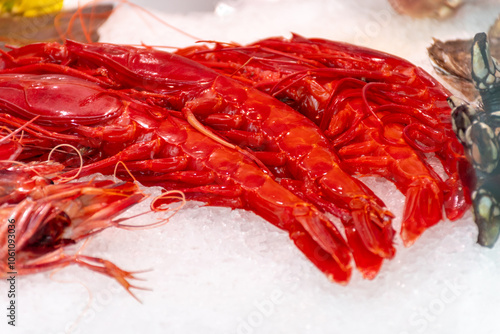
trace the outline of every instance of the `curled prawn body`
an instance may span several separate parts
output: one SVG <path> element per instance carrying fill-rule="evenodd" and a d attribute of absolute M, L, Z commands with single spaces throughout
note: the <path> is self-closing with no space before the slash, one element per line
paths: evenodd
<path fill-rule="evenodd" d="M 213 50 L 203 47 L 193 47 L 174 54 L 152 49 L 110 44 L 85 44 L 69 41 L 64 44 L 46 43 L 14 49 L 0 58 L 0 103 L 5 111 L 0 117 L 0 124 L 11 131 L 27 120 L 34 120 L 24 127 L 24 144 L 47 148 L 63 142 L 72 144 L 81 152 L 84 165 L 79 171 L 82 176 L 98 172 L 111 174 L 115 165 L 122 161 L 135 179 L 146 185 L 159 185 L 168 190 L 182 191 L 186 198 L 229 207 L 251 210 L 288 233 L 299 249 L 322 271 L 335 282 L 346 283 L 351 275 L 351 258 L 365 278 L 374 278 L 384 261 L 394 256 L 392 214 L 370 189 L 352 175 L 380 175 L 393 182 L 407 197 L 401 234 L 405 244 L 410 245 L 428 228 L 442 219 L 442 210 L 451 220 L 460 217 L 471 203 L 458 175 L 459 169 L 467 167 L 462 148 L 456 141 L 450 124 L 443 120 L 450 113 L 446 103 L 447 91 L 422 70 L 404 60 L 384 53 L 347 44 L 295 36 L 289 41 L 273 37 L 246 47 L 217 45 Z M 430 165 L 431 155 L 441 161 L 448 177 L 445 181 Z M 76 160 L 59 151 L 54 158 L 68 168 L 75 168 Z M 342 235 L 325 213 L 338 217 L 343 225 Z M 23 153 L 23 161 L 30 161 L 38 155 Z M 61 175 L 68 178 L 75 175 L 76 169 Z M 129 175 L 119 171 L 117 176 L 127 179 Z"/>
<path fill-rule="evenodd" d="M 70 55 L 78 68 L 78 61 L 86 64 L 91 60 L 97 66 L 106 68 L 111 79 L 116 82 L 116 88 L 137 90 L 136 96 L 157 106 L 163 105 L 181 112 L 185 119 L 198 126 L 234 145 L 245 148 L 266 165 L 268 169 L 282 179 L 281 183 L 298 196 L 339 217 L 352 232 L 350 246 L 360 252 L 372 254 L 373 263 L 369 267 L 379 267 L 383 258 L 392 258 L 395 250 L 392 244 L 393 232 L 390 222 L 393 216 L 384 205 L 366 186 L 343 171 L 339 165 L 339 159 L 330 148 L 327 140 L 313 122 L 284 104 L 251 87 L 221 75 L 183 57 L 151 49 L 139 49 L 108 44 L 85 45 L 71 42 L 66 44 Z M 359 269 L 369 276 L 375 275 L 371 268 Z"/>
<path fill-rule="evenodd" d="M 269 175 L 264 172 L 247 156 L 240 151 L 231 149 L 197 131 L 186 121 L 168 113 L 166 109 L 147 105 L 122 92 L 108 92 L 83 79 L 74 78 L 65 85 L 88 86 L 66 104 L 66 95 L 54 96 L 53 103 L 54 109 L 49 112 L 42 111 L 25 99 L 9 101 L 10 114 L 0 114 L 1 124 L 11 129 L 22 123 L 24 117 L 30 117 L 38 112 L 44 115 L 58 113 L 56 126 L 46 126 L 47 118 L 25 125 L 23 143 L 36 143 L 52 147 L 63 140 L 80 150 L 85 165 L 78 170 L 80 177 L 98 172 L 111 174 L 115 165 L 122 161 L 138 181 L 147 185 L 152 184 L 182 191 L 188 199 L 202 200 L 212 205 L 221 205 L 251 210 L 277 226 L 289 232 L 291 238 L 310 260 L 332 280 L 345 284 L 351 276 L 351 250 L 333 223 L 314 205 L 300 198 L 281 186 Z M 47 74 L 31 74 L 23 77 L 24 93 L 29 96 L 31 88 L 36 90 L 37 82 L 43 82 L 47 88 L 51 81 L 55 86 L 61 81 L 57 78 L 49 79 Z M 80 120 L 77 109 L 72 108 L 73 104 L 84 104 L 97 115 L 107 115 L 120 104 L 120 111 L 98 121 Z M 72 168 L 74 161 L 63 152 L 53 154 L 54 159 Z M 58 176 L 63 178 L 73 176 L 77 169 Z M 64 118 L 72 125 L 63 128 Z M 128 177 L 120 173 L 119 177 Z"/>
<path fill-rule="evenodd" d="M 269 38 L 246 46 L 217 44 L 212 48 L 202 46 L 180 49 L 177 53 L 253 86 L 286 103 L 316 123 L 337 153 L 348 172 L 364 175 L 379 175 L 395 183 L 399 190 L 407 196 L 401 234 L 404 244 L 411 245 L 427 228 L 441 221 L 443 208 L 448 219 L 454 220 L 462 216 L 471 204 L 467 183 L 462 182 L 461 175 L 470 173 L 471 167 L 453 133 L 449 119 L 450 110 L 446 103 L 449 92 L 421 69 L 405 60 L 382 52 L 345 43 L 318 39 L 308 39 L 295 34 L 291 39 Z M 445 181 L 431 165 L 435 157 L 440 160 L 447 175 Z"/>
<path fill-rule="evenodd" d="M 60 134 L 66 136 L 73 132 L 88 138 L 101 139 L 101 157 L 88 158 L 95 163 L 82 168 L 82 176 L 91 171 L 106 170 L 119 161 L 131 161 L 132 171 L 141 171 L 140 182 L 161 184 L 168 188 L 180 189 L 215 203 L 214 196 L 207 196 L 208 189 L 203 187 L 223 180 L 220 170 L 207 171 L 200 162 L 193 163 L 194 156 L 185 155 L 185 151 L 164 142 L 176 131 L 162 137 L 158 131 L 173 118 L 165 117 L 166 109 L 171 115 L 185 119 L 198 130 L 230 149 L 235 149 L 255 162 L 269 174 L 279 178 L 280 185 L 302 200 L 339 217 L 348 231 L 349 246 L 352 250 L 358 267 L 366 277 L 374 277 L 384 259 L 394 256 L 392 241 L 394 234 L 390 223 L 393 216 L 381 201 L 361 182 L 351 177 L 340 168 L 339 159 L 330 148 L 328 142 L 315 124 L 286 105 L 253 88 L 221 75 L 203 66 L 179 56 L 155 50 L 108 44 L 84 44 L 68 41 L 63 47 L 52 44 L 37 48 L 27 46 L 13 51 L 12 57 L 5 60 L 5 75 L 20 72 L 28 74 L 55 73 L 67 75 L 77 71 L 76 77 L 91 81 L 114 96 L 119 96 L 126 104 L 118 118 L 132 130 L 127 138 L 118 135 L 112 138 L 102 136 L 114 126 L 104 121 L 97 126 L 76 125 L 73 129 Z M 164 174 L 150 171 L 153 163 L 169 170 Z M 173 156 L 165 152 L 184 152 Z M 219 197 L 218 203 L 229 204 Z M 241 204 L 231 203 L 234 208 Z M 315 234 L 315 243 L 320 240 Z M 65 117 L 71 118 L 71 112 Z"/>

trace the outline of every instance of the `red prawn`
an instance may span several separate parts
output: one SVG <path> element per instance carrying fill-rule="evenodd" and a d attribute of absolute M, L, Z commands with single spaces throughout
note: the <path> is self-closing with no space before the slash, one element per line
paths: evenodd
<path fill-rule="evenodd" d="M 40 170 L 55 176 L 64 166 L 54 163 L 49 164 L 37 163 L 22 165 L 16 163 L 9 167 L 0 168 L 0 245 L 0 277 L 6 277 L 8 272 L 15 272 L 20 275 L 29 274 L 75 264 L 109 276 L 114 278 L 135 298 L 130 288 L 139 288 L 128 281 L 136 278 L 133 272 L 124 271 L 106 260 L 77 253 L 73 254 L 66 248 L 106 228 L 118 225 L 124 219 L 116 220 L 116 216 L 143 199 L 144 195 L 135 184 L 128 182 L 116 184 L 111 181 L 94 181 L 63 184 L 55 184 L 45 176 L 41 176 Z M 15 264 L 9 264 L 8 258 L 15 256 Z M 15 248 L 10 247 L 14 244 Z"/>
<path fill-rule="evenodd" d="M 251 85 L 285 102 L 318 124 L 337 152 L 348 170 L 364 175 L 376 174 L 384 177 L 395 183 L 407 198 L 403 220 L 402 237 L 406 245 L 412 244 L 424 230 L 440 221 L 443 207 L 448 218 L 453 220 L 461 217 L 470 205 L 469 193 L 459 175 L 466 175 L 470 168 L 451 128 L 449 117 L 450 111 L 446 101 L 450 94 L 446 89 L 421 69 L 403 59 L 381 52 L 345 43 L 318 39 L 308 39 L 295 35 L 289 40 L 282 38 L 269 38 L 247 46 L 218 44 L 212 49 L 202 46 L 181 49 L 177 53 L 213 68 L 226 75 Z M 440 160 L 448 176 L 444 182 L 431 166 L 429 153 L 433 153 Z"/>
<path fill-rule="evenodd" d="M 184 58 L 160 51 L 107 44 L 82 44 L 68 41 L 65 45 L 51 43 L 28 46 L 14 50 L 3 57 L 3 74 L 10 75 L 17 73 L 54 73 L 70 75 L 74 78 L 87 78 L 112 94 L 125 94 L 132 98 L 140 98 L 155 111 L 143 116 L 144 120 L 166 112 L 158 107 L 176 110 L 177 114 L 196 124 L 200 121 L 234 144 L 244 146 L 252 150 L 252 154 L 279 173 L 282 178 L 281 184 L 306 201 L 310 201 L 323 210 L 331 212 L 340 217 L 346 227 L 349 242 L 358 266 L 366 277 L 373 277 L 380 267 L 383 258 L 391 258 L 394 254 L 392 239 L 394 234 L 390 222 L 393 216 L 385 208 L 382 202 L 359 180 L 352 178 L 341 169 L 338 158 L 330 149 L 327 141 L 314 124 L 287 106 L 250 87 L 238 83 Z M 198 171 L 195 179 L 193 173 L 176 173 L 177 181 L 207 182 Z M 101 133 L 86 132 L 83 126 L 74 129 L 87 138 L 103 138 Z M 108 168 L 120 158 L 115 156 L 114 160 L 102 160 L 99 168 Z M 128 127 L 133 125 L 124 117 L 124 123 L 117 126 L 125 132 L 124 124 Z M 148 181 L 158 181 L 158 176 L 148 175 Z M 134 160 L 146 159 L 146 156 L 134 155 Z M 104 145 L 103 150 L 109 150 L 117 145 Z M 151 142 L 148 150 L 154 150 L 155 144 Z M 25 118 L 31 112 L 21 111 Z M 206 129 L 203 125 L 197 129 Z"/>
<path fill-rule="evenodd" d="M 378 270 L 383 258 L 392 258 L 394 254 L 392 239 L 394 234 L 390 222 L 393 216 L 369 188 L 343 171 L 339 165 L 339 158 L 328 148 L 328 142 L 311 122 L 285 105 L 247 86 L 220 75 L 184 58 L 152 49 L 143 49 L 107 44 L 85 44 L 66 42 L 72 68 L 88 71 L 106 71 L 107 78 L 115 82 L 114 89 L 137 90 L 135 96 L 154 105 L 180 110 L 187 120 L 195 124 L 201 122 L 229 142 L 244 147 L 282 177 L 281 184 L 304 199 L 341 218 L 348 232 L 348 238 L 360 270 L 367 276 L 373 277 Z"/>
<path fill-rule="evenodd" d="M 241 152 L 226 147 L 192 128 L 186 121 L 171 115 L 167 109 L 146 105 L 122 93 L 105 90 L 98 85 L 82 79 L 58 74 L 10 74 L 0 74 L 0 97 L 5 91 L 22 93 L 23 98 L 15 99 L 16 93 L 3 106 L 8 109 L 9 114 L 0 114 L 0 123 L 11 129 L 38 113 L 39 117 L 31 124 L 25 126 L 24 143 L 37 143 L 38 157 L 46 154 L 40 146 L 52 147 L 63 141 L 80 149 L 85 164 L 80 171 L 81 176 L 99 172 L 109 174 L 118 161 L 124 162 L 133 175 L 141 182 L 183 191 L 188 199 L 202 200 L 213 205 L 220 205 L 251 210 L 277 226 L 288 231 L 294 242 L 315 265 L 333 280 L 345 284 L 351 276 L 351 251 L 332 222 L 312 204 L 301 199 L 282 187 Z M 76 162 L 63 153 L 54 153 L 53 157 L 71 168 Z M 35 97 L 40 91 L 44 92 L 50 104 Z M 82 117 L 81 105 L 88 107 L 88 117 Z M 68 89 L 61 91 L 49 89 L 62 84 Z M 10 79 L 13 75 L 17 76 L 14 87 Z M 32 160 L 36 156 L 31 156 L 26 160 Z M 75 173 L 65 173 L 64 177 Z"/>

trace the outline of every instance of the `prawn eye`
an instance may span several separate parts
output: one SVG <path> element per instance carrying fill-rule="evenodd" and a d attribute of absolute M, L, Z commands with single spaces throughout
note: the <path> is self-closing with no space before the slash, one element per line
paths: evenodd
<path fill-rule="evenodd" d="M 66 228 L 70 226 L 71 222 L 70 218 L 65 212 L 61 211 L 56 216 L 46 223 L 43 227 L 38 229 L 36 233 L 30 238 L 26 246 L 25 250 L 37 253 L 45 253 L 68 244 L 74 243 L 74 241 L 70 239 L 66 239 L 62 237 Z"/>

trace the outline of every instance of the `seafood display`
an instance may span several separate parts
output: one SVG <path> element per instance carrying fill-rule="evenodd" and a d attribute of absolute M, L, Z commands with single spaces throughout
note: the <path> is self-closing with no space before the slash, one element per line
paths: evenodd
<path fill-rule="evenodd" d="M 214 49 L 198 46 L 180 50 L 175 54 L 154 49 L 102 43 L 88 44 L 68 40 L 64 43 L 39 43 L 13 49 L 0 56 L 0 126 L 13 133 L 23 128 L 23 136 L 6 148 L 5 159 L 29 163 L 46 160 L 49 154 L 65 169 L 58 177 L 63 179 L 97 173 L 112 175 L 117 164 L 122 163 L 128 171 L 116 173 L 121 178 L 182 192 L 186 199 L 204 202 L 208 205 L 250 210 L 288 233 L 303 254 L 333 281 L 344 284 L 351 278 L 352 262 L 365 278 L 374 279 L 385 260 L 395 256 L 393 215 L 379 198 L 356 176 L 378 175 L 392 182 L 407 197 L 400 236 L 408 247 L 427 229 L 443 219 L 443 210 L 450 221 L 461 217 L 470 205 L 468 186 L 459 176 L 471 168 L 449 122 L 448 91 L 421 69 L 402 59 L 381 52 L 343 43 L 295 36 L 291 39 L 270 38 L 248 46 L 216 45 Z M 83 164 L 66 150 L 51 151 L 60 144 L 72 145 L 80 153 Z M 443 166 L 442 176 L 434 167 L 437 163 Z M 159 199 L 157 203 L 169 204 L 172 199 Z"/>
<path fill-rule="evenodd" d="M 131 84 L 138 83 L 129 71 L 113 71 L 120 79 L 92 68 L 92 55 L 83 57 L 85 49 L 99 48 L 99 55 L 122 57 L 121 50 L 126 50 L 127 63 L 140 65 L 140 59 L 151 60 L 151 51 L 111 45 L 85 45 L 68 41 L 67 45 L 51 44 L 29 46 L 12 51 L 4 60 L 0 92 L 9 92 L 10 99 L 2 101 L 2 108 L 8 111 L 1 120 L 5 127 L 15 127 L 29 119 L 38 118 L 25 128 L 24 143 L 36 142 L 37 153 L 43 147 L 51 147 L 63 141 L 80 149 L 84 160 L 84 167 L 78 170 L 81 176 L 97 172 L 107 174 L 116 163 L 123 162 L 138 181 L 184 192 L 188 198 L 204 201 L 209 204 L 249 209 L 290 233 L 291 237 L 304 254 L 333 280 L 346 283 L 351 273 L 351 251 L 334 225 L 317 207 L 281 186 L 255 163 L 256 157 L 244 150 L 231 148 L 194 129 L 178 111 L 211 106 L 210 99 L 196 96 L 213 84 L 209 79 L 220 78 L 218 74 L 180 57 L 155 51 L 156 56 L 172 60 L 161 63 L 171 68 L 171 73 L 163 68 L 170 77 L 143 76 L 143 84 L 154 84 L 169 90 L 167 102 L 173 110 L 146 104 L 133 96 L 158 98 L 159 92 L 139 92 L 140 86 L 127 86 L 127 74 Z M 277 144 L 289 151 L 291 167 L 305 183 L 317 184 L 317 192 L 340 198 L 329 206 L 347 223 L 362 225 L 359 234 L 373 242 L 372 246 L 383 255 L 393 256 L 391 217 L 383 208 L 369 190 L 340 170 L 316 127 L 300 114 L 281 114 L 294 120 L 290 125 L 277 123 L 274 129 L 293 133 L 294 137 Z M 269 106 L 283 109 L 290 108 L 260 93 L 269 100 L 262 116 L 254 114 L 256 122 L 270 112 Z M 53 155 L 68 167 L 76 163 L 64 155 Z M 42 55 L 57 63 L 39 63 Z M 246 87 L 240 87 L 235 83 L 235 92 L 245 93 Z M 362 240 L 352 238 L 359 243 L 359 252 L 364 251 Z M 23 160 L 30 160 L 31 149 L 26 147 L 27 153 Z M 182 62 L 186 63 L 183 73 L 177 72 Z M 62 65 L 61 61 L 74 63 L 72 68 Z M 294 128 L 300 128 L 305 134 L 299 136 Z M 63 177 L 71 176 L 76 172 L 67 172 Z M 388 240 L 383 239 L 383 233 L 388 233 Z M 129 58 L 136 50 L 136 59 Z M 150 70 L 145 65 L 137 69 Z M 348 202 L 341 207 L 343 198 Z M 352 235 L 358 236 L 353 228 Z M 57 60 L 58 55 L 65 57 Z"/>
<path fill-rule="evenodd" d="M 331 147 L 338 153 L 347 171 L 361 175 L 378 175 L 392 181 L 407 198 L 406 202 L 401 235 L 406 245 L 412 244 L 424 230 L 440 221 L 444 210 L 448 219 L 452 220 L 460 218 L 470 205 L 468 182 L 464 183 L 460 176 L 470 172 L 471 167 L 463 154 L 463 149 L 455 137 L 449 117 L 450 111 L 446 101 L 450 93 L 421 69 L 402 59 L 380 52 L 348 44 L 318 39 L 308 39 L 295 35 L 289 40 L 278 38 L 266 39 L 247 46 L 217 44 L 211 49 L 205 46 L 199 46 L 178 50 L 179 54 L 199 62 L 231 77 L 247 83 L 290 105 L 316 123 L 330 142 Z M 431 164 L 435 157 L 440 160 L 447 176 L 444 180 Z M 217 132 L 224 137 L 225 132 Z"/>
<path fill-rule="evenodd" d="M 492 247 L 496 242 L 500 234 L 500 203 L 499 153 L 500 143 L 499 139 L 500 121 L 499 114 L 500 107 L 499 103 L 500 99 L 500 67 L 496 59 L 491 55 L 486 33 L 478 33 L 474 38 L 471 49 L 471 78 L 480 95 L 482 104 L 480 109 L 474 107 L 468 103 L 455 97 L 450 99 L 450 104 L 453 108 L 452 118 L 454 129 L 460 141 L 464 146 L 468 157 L 475 169 L 475 176 L 472 195 L 474 218 L 479 230 L 478 243 L 484 246 Z"/>
<path fill-rule="evenodd" d="M 210 1 L 208 11 L 191 5 L 197 0 L 175 4 L 144 0 L 138 8 L 124 1 L 115 1 L 110 18 L 97 31 L 101 44 L 63 33 L 56 40 L 18 44 L 6 40 L 5 52 L 0 52 L 0 170 L 31 167 L 43 176 L 50 202 L 72 221 L 41 223 L 35 242 L 17 253 L 19 268 L 25 269 L 15 280 L 16 298 L 5 299 L 13 280 L 9 282 L 5 256 L 0 271 L 4 318 L 11 299 L 16 303 L 16 326 L 29 333 L 128 332 L 269 333 L 271 332 L 329 333 L 333 323 L 338 332 L 440 333 L 444 327 L 459 334 L 475 327 L 485 333 L 495 333 L 495 322 L 477 322 L 477 318 L 495 317 L 495 297 L 500 296 L 494 280 L 500 275 L 500 247 L 486 248 L 476 243 L 478 227 L 474 222 L 472 195 L 477 186 L 472 150 L 464 146 L 453 128 L 452 110 L 463 102 L 452 98 L 453 106 L 448 104 L 449 95 L 466 99 L 477 116 L 482 114 L 477 105 L 435 73 L 426 51 L 435 37 L 442 41 L 471 37 L 488 28 L 500 11 L 500 4 L 493 0 L 464 1 L 448 19 L 416 18 L 410 14 L 399 15 L 386 1 Z M 138 199 L 118 215 L 106 215 L 108 221 L 100 225 L 90 211 L 108 195 L 104 209 L 116 201 L 134 196 Z M 69 20 L 70 34 L 79 29 L 94 33 L 91 20 L 79 23 L 86 4 L 105 4 L 101 1 L 64 1 L 64 11 L 79 6 L 73 21 Z M 15 185 L 17 193 L 42 205 L 41 191 Z M 86 189 L 57 201 L 55 194 L 70 195 L 65 186 L 86 184 Z M 306 166 L 296 143 L 305 141 L 311 158 Z M 404 5 L 442 4 L 446 1 L 398 1 Z M 487 191 L 494 191 L 495 176 L 484 174 Z M 28 172 L 25 183 L 43 179 L 35 172 Z M 332 174 L 335 192 L 322 188 Z M 490 54 L 497 59 L 494 38 L 489 39 Z M 48 174 L 36 169 L 46 165 L 56 167 Z M 77 214 L 84 214 L 89 223 L 82 226 Z M 325 175 L 323 166 L 328 159 L 334 161 Z M 192 9 L 181 12 L 173 6 L 191 6 Z M 495 193 L 482 198 L 482 208 Z M 470 314 L 457 322 L 455 314 Z M 109 188 L 119 187 L 120 196 Z"/>

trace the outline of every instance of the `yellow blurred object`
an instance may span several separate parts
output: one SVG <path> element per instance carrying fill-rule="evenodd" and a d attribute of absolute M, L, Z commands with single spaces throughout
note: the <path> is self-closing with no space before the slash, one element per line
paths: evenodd
<path fill-rule="evenodd" d="M 63 0 L 0 0 L 0 13 L 7 13 L 15 15 L 20 15 L 28 17 L 32 17 L 61 11 L 63 4 Z"/>

